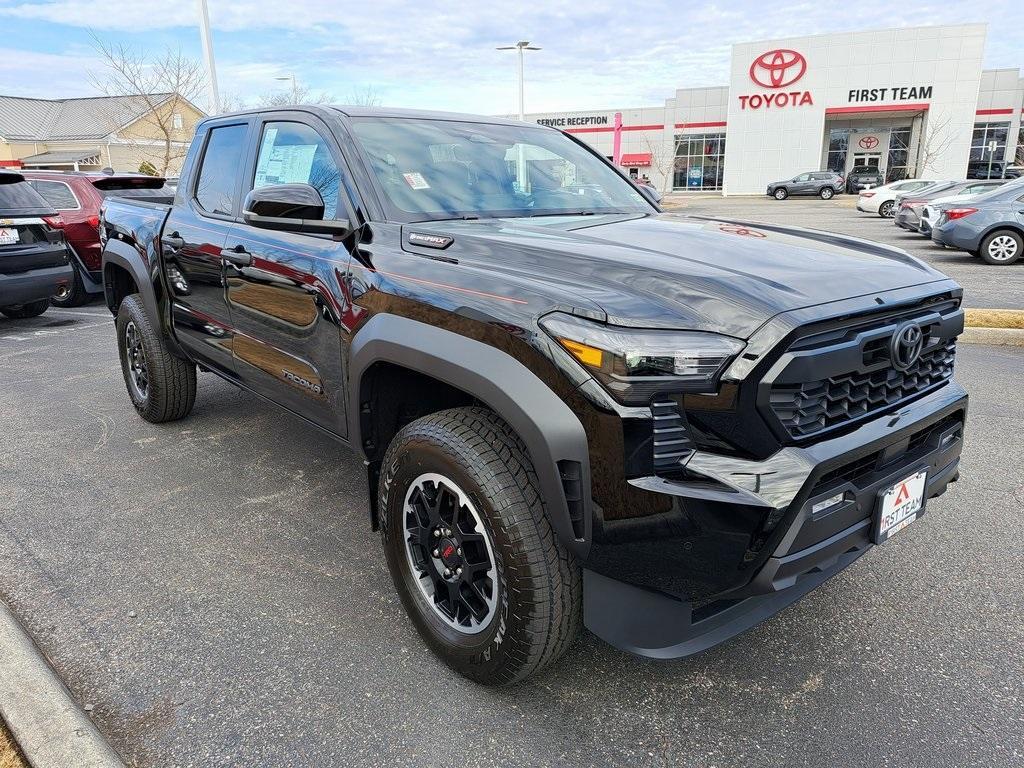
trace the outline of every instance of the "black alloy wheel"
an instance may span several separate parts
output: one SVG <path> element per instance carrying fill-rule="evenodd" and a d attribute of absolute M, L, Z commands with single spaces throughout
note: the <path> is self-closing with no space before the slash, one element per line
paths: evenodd
<path fill-rule="evenodd" d="M 465 634 L 475 634 L 487 628 L 496 612 L 498 585 L 492 544 L 479 513 L 465 492 L 451 479 L 437 473 L 425 473 L 410 483 L 405 496 L 403 534 L 409 566 L 417 577 L 416 586 L 439 618 L 455 630 Z"/>

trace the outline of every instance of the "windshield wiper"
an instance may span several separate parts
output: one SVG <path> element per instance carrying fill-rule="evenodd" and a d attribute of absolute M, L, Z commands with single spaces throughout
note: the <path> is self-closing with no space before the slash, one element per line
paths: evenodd
<path fill-rule="evenodd" d="M 596 212 L 592 210 L 582 210 L 578 211 L 568 211 L 545 213 L 534 213 L 528 214 L 529 218 L 538 217 L 567 216 L 583 216 L 596 215 Z"/>

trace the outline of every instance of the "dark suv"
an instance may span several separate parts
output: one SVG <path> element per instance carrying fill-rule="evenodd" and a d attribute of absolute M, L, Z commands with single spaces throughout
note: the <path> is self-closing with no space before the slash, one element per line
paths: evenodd
<path fill-rule="evenodd" d="M 849 172 L 846 181 L 846 192 L 852 194 L 860 192 L 861 190 L 881 186 L 884 184 L 884 178 L 880 171 L 876 168 L 872 168 L 856 167 Z"/>
<path fill-rule="evenodd" d="M 20 173 L 0 171 L 0 313 L 11 318 L 28 318 L 40 315 L 49 307 L 51 297 L 67 295 L 72 278 L 72 270 L 69 264 L 68 251 L 60 227 L 60 217 L 41 196 L 30 187 Z"/>
<path fill-rule="evenodd" d="M 395 588 L 423 640 L 455 669 L 483 683 L 519 681 L 562 655 L 583 625 L 619 648 L 655 658 L 683 657 L 722 642 L 774 614 L 916 520 L 957 475 L 968 396 L 952 376 L 957 336 L 963 328 L 960 287 L 899 249 L 824 232 L 667 214 L 595 150 L 554 128 L 492 118 L 399 110 L 310 106 L 219 115 L 199 123 L 172 207 L 110 197 L 102 206 L 103 276 L 130 407 L 151 423 L 186 418 L 195 401 L 198 370 L 209 371 L 321 429 L 363 457 L 369 486 L 367 523 L 378 529 Z"/>
<path fill-rule="evenodd" d="M 844 178 L 840 174 L 829 171 L 803 173 L 791 179 L 771 183 L 767 187 L 766 194 L 778 200 L 783 200 L 790 196 L 805 195 L 818 196 L 825 200 L 830 199 L 844 190 Z"/>

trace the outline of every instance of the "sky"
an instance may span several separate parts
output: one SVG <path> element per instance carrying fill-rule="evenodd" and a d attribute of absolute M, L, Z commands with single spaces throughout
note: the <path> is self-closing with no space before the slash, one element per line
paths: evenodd
<path fill-rule="evenodd" d="M 988 0 L 984 3 L 922 0 L 794 1 L 741 0 L 706 4 L 689 0 L 579 0 L 575 2 L 432 2 L 428 0 L 365 0 L 356 3 L 323 0 L 209 0 L 219 88 L 237 102 L 250 102 L 263 94 L 291 87 L 274 79 L 294 74 L 301 85 L 341 103 L 370 88 L 386 106 L 451 110 L 487 114 L 508 114 L 517 111 L 516 52 L 494 49 L 524 39 L 543 49 L 526 54 L 526 108 L 528 112 L 658 106 L 678 88 L 727 85 L 731 44 L 810 34 L 928 24 L 986 22 L 989 26 L 984 67 L 1024 67 L 1024 52 L 1019 32 L 1024 29 L 1024 1 Z M 195 0 L 151 0 L 0 0 L 0 94 L 52 98 L 95 95 L 88 73 L 104 75 L 89 33 L 148 52 L 178 47 L 190 57 L 202 58 Z"/>

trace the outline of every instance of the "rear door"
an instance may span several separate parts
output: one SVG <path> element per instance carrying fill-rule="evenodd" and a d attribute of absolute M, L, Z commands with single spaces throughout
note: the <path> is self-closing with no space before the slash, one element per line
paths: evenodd
<path fill-rule="evenodd" d="M 226 281 L 234 330 L 235 371 L 242 383 L 342 437 L 347 436 L 344 338 L 348 338 L 346 298 L 350 255 L 345 244 L 327 235 L 307 234 L 258 228 L 240 222 L 231 230 L 226 250 L 239 254 L 227 263 Z M 305 183 L 316 187 L 325 202 L 324 219 L 354 219 L 343 181 L 346 166 L 339 147 L 327 126 L 309 113 L 276 112 L 263 117 L 254 130 L 254 150 L 247 165 L 245 193 L 252 188 L 270 184 Z"/>
<path fill-rule="evenodd" d="M 161 235 L 161 246 L 168 286 L 173 298 L 172 307 L 174 328 L 177 339 L 188 352 L 203 364 L 233 375 L 232 324 L 225 289 L 225 272 L 222 254 L 228 234 L 240 210 L 241 171 L 245 158 L 253 117 L 243 116 L 206 123 L 193 141 L 202 143 L 188 177 L 188 186 L 173 205 Z"/>

